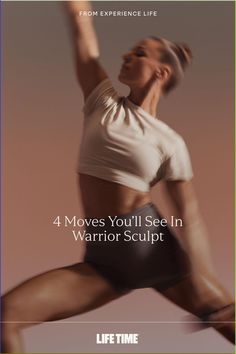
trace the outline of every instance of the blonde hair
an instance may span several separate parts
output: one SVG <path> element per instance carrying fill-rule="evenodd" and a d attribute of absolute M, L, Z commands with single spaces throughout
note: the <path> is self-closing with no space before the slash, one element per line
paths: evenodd
<path fill-rule="evenodd" d="M 162 44 L 162 47 L 158 51 L 160 55 L 159 60 L 162 63 L 170 65 L 172 69 L 172 73 L 169 79 L 162 89 L 164 94 L 168 94 L 173 88 L 175 88 L 183 76 L 186 68 L 191 62 L 193 57 L 191 50 L 187 44 L 183 43 L 177 43 L 166 40 L 166 39 L 153 36 L 148 37 L 153 39 Z"/>

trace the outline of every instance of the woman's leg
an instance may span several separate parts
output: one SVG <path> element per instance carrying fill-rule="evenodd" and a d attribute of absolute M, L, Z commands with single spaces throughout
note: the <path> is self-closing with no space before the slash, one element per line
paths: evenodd
<path fill-rule="evenodd" d="M 36 276 L 28 280 L 6 293 L 2 298 L 2 319 L 3 323 L 2 330 L 2 352 L 15 353 L 23 352 L 23 344 L 20 335 L 20 330 L 36 323 L 41 322 L 64 319 L 96 308 L 123 295 L 114 290 L 110 284 L 87 263 L 77 263 L 72 265 L 57 269 L 52 270 Z"/>
<path fill-rule="evenodd" d="M 208 274 L 201 274 L 193 274 L 180 282 L 176 285 L 163 291 L 158 290 L 158 286 L 152 288 L 159 292 L 177 305 L 196 316 L 200 316 L 205 313 L 209 313 L 222 308 L 227 305 L 231 304 L 234 302 L 233 298 L 229 295 L 219 282 L 214 275 Z M 226 338 L 233 343 L 235 342 L 235 329 L 233 308 L 231 307 L 224 310 L 216 312 L 211 316 L 210 320 L 215 322 L 219 321 L 218 325 L 213 323 L 210 325 L 214 328 Z"/>

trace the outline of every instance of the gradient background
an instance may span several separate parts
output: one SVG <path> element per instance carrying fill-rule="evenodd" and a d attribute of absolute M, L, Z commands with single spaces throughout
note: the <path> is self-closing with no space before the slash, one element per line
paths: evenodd
<path fill-rule="evenodd" d="M 3 117 L 2 121 L 3 143 L 3 216 L 2 249 L 3 253 L 2 288 L 4 292 L 30 277 L 53 268 L 64 266 L 81 260 L 84 245 L 80 242 L 75 242 L 70 231 L 65 228 L 57 228 L 52 222 L 56 216 L 63 215 L 83 217 L 79 194 L 76 184 L 76 168 L 82 124 L 82 95 L 76 81 L 68 29 L 60 2 L 3 2 Z M 101 51 L 101 60 L 118 91 L 124 95 L 128 95 L 128 88 L 118 82 L 117 77 L 121 63 L 121 55 L 138 40 L 148 35 L 162 36 L 175 41 L 183 41 L 189 44 L 194 54 L 194 61 L 180 87 L 161 103 L 159 117 L 184 136 L 190 150 L 195 176 L 194 181 L 203 214 L 208 228 L 214 263 L 221 282 L 233 294 L 233 266 L 234 262 L 233 243 L 233 132 L 234 87 L 233 78 L 233 35 L 234 19 L 233 2 L 107 2 L 94 2 L 94 9 L 125 9 L 158 10 L 158 17 L 94 17 Z M 186 313 L 150 289 L 141 289 L 92 312 L 65 320 L 32 327 L 23 331 L 28 352 L 172 352 L 191 353 L 224 352 L 233 353 L 233 347 L 211 329 L 193 334 L 186 334 L 183 324 L 174 323 L 150 324 L 104 324 L 80 323 L 86 321 L 181 321 Z M 123 332 L 140 333 L 142 340 L 138 346 L 95 346 L 95 336 L 96 332 Z M 170 213 L 162 189 L 159 185 L 152 192 L 154 201 L 164 213 Z"/>

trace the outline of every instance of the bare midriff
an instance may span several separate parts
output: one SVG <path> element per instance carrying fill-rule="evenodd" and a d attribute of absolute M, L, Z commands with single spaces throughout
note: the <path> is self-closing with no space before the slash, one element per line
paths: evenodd
<path fill-rule="evenodd" d="M 120 184 L 104 180 L 99 178 L 84 174 L 80 173 L 78 176 L 78 185 L 80 189 L 80 193 L 84 210 L 85 216 L 92 218 L 103 218 L 109 215 L 118 215 L 125 214 L 131 212 L 135 209 L 140 207 L 151 201 L 151 196 L 149 192 L 142 192 L 125 186 Z"/>

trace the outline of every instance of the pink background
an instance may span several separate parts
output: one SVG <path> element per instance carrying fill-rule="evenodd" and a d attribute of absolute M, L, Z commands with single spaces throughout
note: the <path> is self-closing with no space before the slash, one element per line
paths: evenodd
<path fill-rule="evenodd" d="M 64 14 L 58 2 L 3 2 L 3 114 L 2 118 L 3 146 L 2 154 L 3 164 L 3 207 L 2 250 L 3 254 L 2 283 L 3 292 L 32 276 L 54 268 L 81 261 L 83 243 L 75 242 L 69 229 L 57 227 L 51 223 L 57 215 L 82 216 L 82 209 L 76 183 L 76 168 L 82 124 L 82 95 L 75 78 L 71 48 Z M 195 175 L 194 182 L 203 214 L 209 231 L 212 253 L 217 273 L 224 286 L 233 294 L 233 269 L 234 259 L 233 244 L 233 111 L 234 107 L 233 90 L 233 2 L 94 2 L 94 9 L 125 9 L 158 10 L 158 17 L 102 17 L 94 18 L 101 50 L 101 61 L 106 68 L 117 90 L 125 96 L 129 89 L 118 82 L 117 77 L 121 63 L 121 55 L 138 40 L 149 35 L 162 36 L 175 41 L 183 41 L 189 44 L 194 54 L 194 61 L 180 87 L 161 103 L 159 117 L 184 136 L 190 151 Z M 224 352 L 233 353 L 233 346 L 211 330 L 187 335 L 183 324 L 176 323 L 148 324 L 103 323 L 97 324 L 79 322 L 110 321 L 114 322 L 137 321 L 181 321 L 186 313 L 150 289 L 141 289 L 92 312 L 55 323 L 47 323 L 24 330 L 27 352 L 134 352 L 217 353 Z M 138 346 L 96 346 L 94 332 L 123 332 L 140 333 L 142 340 Z M 167 212 L 167 204 L 159 186 L 152 191 L 154 201 L 163 212 Z"/>

